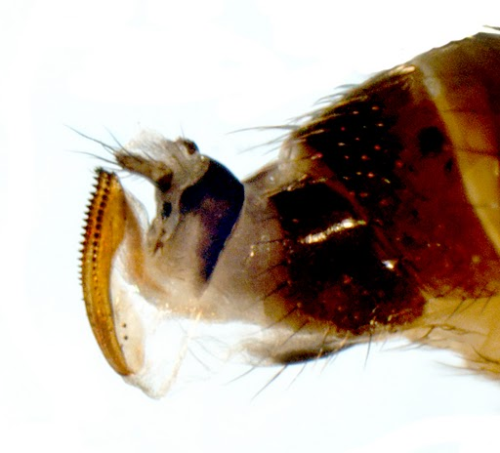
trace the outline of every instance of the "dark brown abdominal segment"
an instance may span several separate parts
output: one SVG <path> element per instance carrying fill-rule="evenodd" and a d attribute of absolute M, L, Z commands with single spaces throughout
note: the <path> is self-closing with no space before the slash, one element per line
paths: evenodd
<path fill-rule="evenodd" d="M 93 332 L 102 351 L 109 364 L 121 375 L 129 375 L 131 371 L 126 362 L 116 335 L 113 314 L 113 309 L 110 297 L 110 280 L 113 258 L 118 247 L 123 239 L 125 231 L 125 199 L 123 191 L 116 175 L 98 169 L 97 185 L 91 200 L 86 221 L 81 264 L 81 278 L 87 313 Z"/>
<path fill-rule="evenodd" d="M 500 269 L 498 255 L 471 205 L 457 160 L 460 149 L 456 138 L 450 135 L 450 112 L 443 113 L 426 84 L 426 76 L 417 65 L 408 65 L 380 75 L 346 94 L 342 100 L 321 112 L 293 133 L 282 157 L 298 163 L 308 159 L 312 162 L 300 184 L 287 188 L 272 198 L 284 231 L 289 275 L 283 294 L 290 311 L 299 311 L 311 319 L 332 322 L 336 330 L 357 335 L 387 330 L 400 330 L 411 325 L 422 316 L 427 298 L 451 297 L 460 300 L 493 296 L 500 291 Z M 458 59 L 456 72 L 449 75 L 451 84 L 459 78 L 463 55 L 458 52 L 451 57 Z M 500 52 L 495 52 L 495 63 L 500 66 Z M 447 74 L 440 74 L 445 86 Z"/>
<path fill-rule="evenodd" d="M 381 251 L 377 249 L 377 239 L 373 230 L 353 203 L 323 183 L 305 185 L 294 190 L 278 193 L 272 200 L 275 205 L 285 233 L 289 266 L 289 286 L 286 292 L 286 304 L 291 308 L 300 303 L 300 311 L 314 319 L 332 323 L 338 332 L 348 332 L 357 335 L 373 330 L 378 325 L 400 324 L 407 323 L 420 314 L 424 299 L 416 288 L 409 286 L 409 277 L 399 267 L 393 255 L 383 256 Z"/>

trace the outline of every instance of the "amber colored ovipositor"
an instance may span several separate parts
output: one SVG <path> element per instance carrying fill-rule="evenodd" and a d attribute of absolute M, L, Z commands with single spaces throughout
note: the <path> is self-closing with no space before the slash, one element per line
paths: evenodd
<path fill-rule="evenodd" d="M 116 175 L 99 170 L 95 191 L 90 203 L 87 217 L 85 235 L 83 245 L 81 275 L 82 284 L 88 317 L 94 334 L 103 353 L 107 360 L 116 372 L 122 375 L 129 375 L 131 371 L 124 359 L 115 329 L 110 291 L 110 281 L 112 265 L 116 251 L 124 236 L 126 211 L 124 194 Z"/>

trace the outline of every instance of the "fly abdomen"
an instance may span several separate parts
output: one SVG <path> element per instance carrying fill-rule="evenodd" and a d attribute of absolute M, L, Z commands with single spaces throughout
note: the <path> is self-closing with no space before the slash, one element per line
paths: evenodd
<path fill-rule="evenodd" d="M 469 361 L 469 366 L 500 376 L 500 334 L 496 323 L 500 316 L 500 195 L 499 174 L 500 36 L 483 32 L 475 36 L 429 51 L 346 92 L 293 128 L 275 161 L 241 183 L 223 165 L 200 153 L 193 142 L 182 138 L 174 142 L 146 134 L 123 149 L 113 150 L 118 166 L 147 178 L 156 188 L 157 215 L 150 223 L 144 219 L 137 202 L 118 184 L 106 217 L 121 211 L 113 203 L 126 202 L 128 219 L 105 219 L 105 238 L 114 224 L 124 235 L 115 239 L 107 257 L 97 254 L 90 270 L 88 258 L 83 260 L 84 294 L 91 313 L 98 313 L 100 300 L 107 300 L 104 318 L 125 318 L 129 311 L 152 311 L 167 320 L 188 319 L 195 327 L 183 336 L 181 351 L 174 360 L 169 350 L 170 381 L 179 373 L 188 347 L 200 325 L 237 324 L 243 334 L 236 333 L 227 349 L 243 354 L 254 363 L 296 362 L 340 351 L 343 347 L 400 332 L 412 340 L 457 350 Z M 125 355 L 145 354 L 143 371 L 128 369 L 112 335 L 99 333 L 114 323 L 91 315 L 98 341 L 113 339 L 113 346 L 100 344 L 111 364 L 118 370 L 126 368 L 144 388 L 148 372 L 147 321 L 136 331 L 145 336 L 143 348 L 139 340 L 119 343 Z M 128 287 L 140 301 L 126 305 Z M 95 227 L 90 213 L 86 237 L 91 237 Z M 89 281 L 111 282 L 106 289 Z"/>
<path fill-rule="evenodd" d="M 481 34 L 426 53 L 405 64 L 378 76 L 346 94 L 340 102 L 324 109 L 291 135 L 281 157 L 294 162 L 311 159 L 309 173 L 314 174 L 319 160 L 332 172 L 331 180 L 341 183 L 371 232 L 371 246 L 378 262 L 394 264 L 405 290 L 399 303 L 389 293 L 381 294 L 371 320 L 381 322 L 376 314 L 384 307 L 400 304 L 401 310 L 408 308 L 410 315 L 386 317 L 388 324 L 426 342 L 453 345 L 482 368 L 496 369 L 500 347 L 496 329 L 491 329 L 491 318 L 499 319 L 500 264 L 498 254 L 500 217 L 498 156 L 500 91 L 497 70 L 500 64 L 500 38 L 493 34 Z M 367 286 L 377 280 L 377 273 L 366 273 Z M 350 304 L 350 316 L 355 316 L 360 298 Z M 358 252 L 360 269 L 366 259 Z M 336 298 L 329 298 L 334 305 Z"/>

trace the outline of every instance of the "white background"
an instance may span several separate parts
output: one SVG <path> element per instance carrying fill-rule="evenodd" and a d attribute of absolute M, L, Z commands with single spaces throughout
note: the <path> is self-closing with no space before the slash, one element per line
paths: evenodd
<path fill-rule="evenodd" d="M 98 160 L 80 151 L 105 156 L 103 151 L 65 126 L 70 126 L 99 139 L 112 142 L 111 133 L 122 143 L 147 126 L 173 139 L 182 134 L 195 140 L 202 151 L 228 164 L 241 177 L 270 157 L 261 149 L 245 153 L 248 148 L 270 138 L 265 134 L 229 133 L 242 128 L 281 124 L 311 108 L 315 101 L 341 85 L 402 62 L 420 52 L 476 32 L 483 24 L 500 25 L 500 14 L 486 1 L 350 1 L 342 3 L 315 0 L 301 1 L 158 0 L 2 1 L 0 10 L 0 177 L 2 270 L 0 308 L 0 452 L 40 451 L 63 452 L 300 452 L 304 451 L 430 453 L 497 451 L 500 420 L 500 386 L 441 364 L 451 362 L 449 355 L 425 350 L 398 351 L 358 348 L 343 353 L 335 361 L 291 368 L 266 387 L 278 370 L 258 370 L 230 383 L 238 373 L 230 368 L 215 380 L 183 387 L 159 401 L 152 400 L 114 374 L 101 355 L 88 325 L 78 279 L 78 252 L 85 210 Z"/>

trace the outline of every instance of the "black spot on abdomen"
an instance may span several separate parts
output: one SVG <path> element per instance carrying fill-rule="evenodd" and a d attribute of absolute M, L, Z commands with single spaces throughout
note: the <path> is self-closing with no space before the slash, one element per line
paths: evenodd
<path fill-rule="evenodd" d="M 417 136 L 419 149 L 423 157 L 427 156 L 439 154 L 443 151 L 443 147 L 445 143 L 445 137 L 438 127 L 432 126 L 421 129 Z"/>

